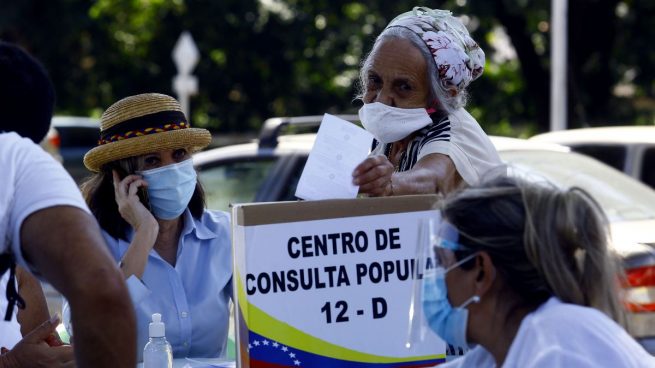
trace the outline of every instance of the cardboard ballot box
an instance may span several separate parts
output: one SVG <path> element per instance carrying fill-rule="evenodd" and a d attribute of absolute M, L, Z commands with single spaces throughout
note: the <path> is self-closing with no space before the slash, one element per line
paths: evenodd
<path fill-rule="evenodd" d="M 233 281 L 236 300 L 236 319 L 237 359 L 241 367 L 412 367 L 430 366 L 445 361 L 445 343 L 427 328 L 422 329 L 420 339 L 409 340 L 411 299 L 416 280 L 421 278 L 425 268 L 417 258 L 417 245 L 426 238 L 419 233 L 427 219 L 437 217 L 437 195 L 418 195 L 412 196 L 234 205 L 233 212 L 234 275 Z M 419 311 L 418 321 L 424 322 L 420 306 L 414 306 L 414 311 Z"/>

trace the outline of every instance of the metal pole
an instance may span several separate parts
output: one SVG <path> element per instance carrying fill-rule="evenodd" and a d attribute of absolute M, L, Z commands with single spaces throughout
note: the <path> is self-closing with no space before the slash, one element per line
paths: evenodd
<path fill-rule="evenodd" d="M 190 116 L 190 109 L 189 104 L 190 96 L 196 94 L 198 90 L 198 82 L 196 77 L 190 74 L 199 60 L 199 51 L 190 33 L 185 30 L 180 36 L 173 50 L 172 56 L 178 70 L 178 74 L 173 79 L 173 89 L 177 95 L 182 109 L 188 120 L 191 121 Z"/>
<path fill-rule="evenodd" d="M 551 69 L 550 92 L 550 131 L 563 130 L 567 128 L 567 39 L 568 29 L 567 24 L 568 0 L 551 0 Z"/>
<path fill-rule="evenodd" d="M 189 121 L 190 121 L 189 100 L 189 94 L 186 92 L 178 92 L 178 97 L 181 107 L 182 111 Z"/>

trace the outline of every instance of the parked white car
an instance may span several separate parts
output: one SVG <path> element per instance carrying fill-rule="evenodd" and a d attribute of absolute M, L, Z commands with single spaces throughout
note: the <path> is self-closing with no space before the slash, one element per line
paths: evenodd
<path fill-rule="evenodd" d="M 492 137 L 492 141 L 505 162 L 510 165 L 512 172 L 532 180 L 547 180 L 564 188 L 575 186 L 585 189 L 598 201 L 610 220 L 614 247 L 621 256 L 628 276 L 628 284 L 624 285 L 631 333 L 651 354 L 655 354 L 655 192 L 647 186 L 592 158 L 573 152 L 566 146 L 512 138 Z M 280 135 L 282 125 L 318 125 L 322 116 L 300 118 L 268 119 L 258 141 L 218 148 L 198 153 L 194 156 L 194 163 L 199 172 L 199 178 L 204 186 L 209 208 L 228 210 L 229 203 L 263 202 L 296 200 L 294 195 L 296 186 L 314 142 L 315 134 Z M 450 350 L 449 354 L 458 354 Z M 352 121 L 357 116 L 347 119 Z"/>
<path fill-rule="evenodd" d="M 618 126 L 616 127 L 606 127 L 575 129 L 539 134 L 529 139 L 533 141 L 555 143 L 567 146 L 574 151 L 591 156 L 643 182 L 655 189 L 655 126 Z"/>

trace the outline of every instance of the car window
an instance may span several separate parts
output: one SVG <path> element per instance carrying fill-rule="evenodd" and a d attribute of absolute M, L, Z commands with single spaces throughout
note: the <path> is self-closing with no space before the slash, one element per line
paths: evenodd
<path fill-rule="evenodd" d="M 288 185 L 284 189 L 280 196 L 280 201 L 291 201 L 299 199 L 295 196 L 295 192 L 301 175 L 303 171 L 308 157 L 307 156 L 299 157 L 299 161 L 291 171 L 288 180 Z"/>
<path fill-rule="evenodd" d="M 575 151 L 590 156 L 606 164 L 615 168 L 620 171 L 624 171 L 627 150 L 625 146 L 619 145 L 605 145 L 591 144 L 589 145 L 574 145 L 570 147 Z"/>
<path fill-rule="evenodd" d="M 510 166 L 511 172 L 532 181 L 539 181 L 545 179 L 562 188 L 568 188 L 574 186 L 581 187 L 591 194 L 600 204 L 611 222 L 620 221 L 655 219 L 655 191 L 643 184 L 597 161 L 578 154 L 536 150 L 499 151 L 501 156 Z"/>
<path fill-rule="evenodd" d="M 274 158 L 245 158 L 241 159 L 219 162 L 215 165 L 202 167 L 199 172 L 199 179 L 205 190 L 207 204 L 207 208 L 228 211 L 230 203 L 245 203 L 253 201 L 258 190 L 264 180 L 275 162 Z"/>
<path fill-rule="evenodd" d="M 99 128 L 87 127 L 64 126 L 56 128 L 60 135 L 61 143 L 61 147 L 76 147 L 93 148 L 98 144 L 99 132 Z"/>
<path fill-rule="evenodd" d="M 641 174 L 641 180 L 646 184 L 655 189 L 655 148 L 650 148 L 645 150 L 642 161 Z"/>

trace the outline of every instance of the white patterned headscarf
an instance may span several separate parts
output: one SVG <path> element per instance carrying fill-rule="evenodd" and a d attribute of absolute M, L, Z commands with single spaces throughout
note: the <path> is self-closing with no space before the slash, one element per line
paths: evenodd
<path fill-rule="evenodd" d="M 445 89 L 452 87 L 457 88 L 458 93 L 465 89 L 469 84 L 483 73 L 485 61 L 485 53 L 471 37 L 468 31 L 459 19 L 455 18 L 450 11 L 420 7 L 415 7 L 413 10 L 402 14 L 393 19 L 385 29 L 392 27 L 404 27 L 418 35 L 426 44 L 435 61 L 440 82 Z"/>

